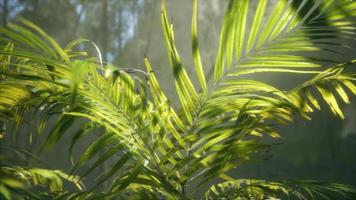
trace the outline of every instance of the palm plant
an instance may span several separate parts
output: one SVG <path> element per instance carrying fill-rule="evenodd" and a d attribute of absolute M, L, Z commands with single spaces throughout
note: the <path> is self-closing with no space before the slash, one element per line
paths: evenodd
<path fill-rule="evenodd" d="M 62 48 L 40 28 L 24 19 L 1 29 L 2 39 L 0 79 L 0 119 L 3 126 L 14 122 L 20 125 L 25 113 L 32 112 L 38 116 L 38 135 L 43 132 L 50 117 L 57 119 L 44 140 L 41 151 L 52 147 L 66 134 L 71 134 L 71 142 L 67 147 L 71 154 L 76 143 L 89 134 L 97 136 L 76 161 L 70 176 L 60 171 L 37 171 L 29 167 L 22 167 L 7 163 L 1 166 L 0 194 L 2 198 L 69 199 L 190 199 L 198 197 L 197 191 L 210 186 L 201 199 L 332 199 L 340 195 L 352 197 L 355 193 L 355 188 L 342 184 L 313 181 L 272 181 L 249 179 L 236 179 L 227 173 L 239 166 L 256 159 L 255 155 L 269 150 L 273 144 L 263 140 L 264 136 L 280 137 L 274 125 L 291 123 L 297 115 L 310 120 L 310 113 L 319 108 L 323 100 L 335 115 L 343 118 L 338 99 L 348 103 L 350 92 L 356 95 L 355 74 L 346 68 L 353 66 L 356 60 L 347 60 L 343 54 L 344 50 L 354 50 L 354 46 L 343 43 L 352 40 L 355 33 L 356 1 L 326 0 L 321 2 L 292 0 L 282 0 L 277 2 L 270 15 L 266 17 L 267 0 L 258 0 L 256 12 L 249 10 L 251 1 L 230 0 L 226 12 L 211 80 L 203 66 L 198 44 L 197 21 L 197 0 L 193 0 L 192 35 L 192 49 L 198 86 L 194 84 L 183 66 L 174 42 L 173 25 L 169 22 L 163 0 L 161 13 L 162 27 L 180 106 L 178 109 L 172 106 L 162 90 L 148 59 L 144 60 L 146 71 L 116 67 L 102 62 L 99 54 L 99 59 L 90 57 L 85 52 L 75 50 L 75 46 L 90 42 L 84 39 L 77 39 Z M 308 80 L 288 90 L 279 89 L 269 84 L 249 78 L 251 74 L 264 74 L 272 72 L 302 76 Z M 98 176 L 94 188 L 82 189 L 80 181 L 105 163 L 112 163 L 111 167 Z M 49 192 L 35 193 L 28 187 L 24 186 L 23 182 L 53 186 Z M 61 178 L 74 182 L 80 191 L 61 191 Z M 80 124 L 80 129 L 70 132 L 74 124 Z M 98 189 L 103 183 L 107 186 L 103 192 Z M 219 179 L 219 184 L 213 185 Z"/>

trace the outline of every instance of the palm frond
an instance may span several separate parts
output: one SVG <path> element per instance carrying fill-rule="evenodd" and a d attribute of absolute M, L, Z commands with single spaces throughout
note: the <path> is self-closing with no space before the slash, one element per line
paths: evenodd
<path fill-rule="evenodd" d="M 214 69 L 214 82 L 207 95 L 203 96 L 197 101 L 192 99 L 193 95 L 185 98 L 177 91 L 183 108 L 187 101 L 194 109 L 183 109 L 184 115 L 194 117 L 187 120 L 191 125 L 189 131 L 190 135 L 186 137 L 188 149 L 187 153 L 188 157 L 180 161 L 173 169 L 185 171 L 183 178 L 185 184 L 198 182 L 198 186 L 219 175 L 225 177 L 225 173 L 247 160 L 251 159 L 251 155 L 264 149 L 258 141 L 258 137 L 267 134 L 274 138 L 280 136 L 273 128 L 275 124 L 285 124 L 292 121 L 296 114 L 310 119 L 309 115 L 315 108 L 319 109 L 319 98 L 314 95 L 316 91 L 320 94 L 334 114 L 342 118 L 344 117 L 337 101 L 339 95 L 343 101 L 348 102 L 348 93 L 345 88 L 355 91 L 354 73 L 345 72 L 344 68 L 354 65 L 354 60 L 337 61 L 328 59 L 327 53 L 342 54 L 343 46 L 337 41 L 343 39 L 350 39 L 354 35 L 355 23 L 354 2 L 334 1 L 326 1 L 318 3 L 311 1 L 278 1 L 269 17 L 265 15 L 268 1 L 259 1 L 254 16 L 251 21 L 247 20 L 250 13 L 251 1 L 229 1 L 220 37 L 220 42 L 216 57 Z M 310 80 L 291 90 L 285 91 L 271 85 L 252 79 L 243 79 L 247 75 L 257 73 L 269 73 L 276 72 L 290 74 L 305 74 L 316 75 Z M 257 136 L 256 140 L 248 141 L 255 145 L 251 152 L 241 159 L 234 150 L 241 143 L 246 142 L 245 137 Z M 162 7 L 162 24 L 167 44 L 167 50 L 171 52 L 173 31 L 166 27 L 171 27 L 167 21 L 166 11 L 163 2 Z M 341 12 L 347 13 L 347 17 L 339 17 Z M 193 13 L 193 28 L 197 22 Z M 193 33 L 193 41 L 197 40 Z M 188 165 L 190 170 L 184 170 Z M 200 172 L 203 167 L 205 172 Z M 348 46 L 347 48 L 356 49 Z M 308 56 L 304 55 L 306 51 Z"/>
<path fill-rule="evenodd" d="M 323 199 L 328 200 L 340 198 L 340 197 L 345 198 L 356 197 L 355 188 L 351 186 L 342 184 L 316 181 L 271 181 L 251 179 L 238 179 L 234 181 L 225 182 L 212 186 L 205 195 L 205 199 L 254 199 L 258 200 L 269 199 L 298 199 L 302 200 L 311 199 Z"/>
<path fill-rule="evenodd" d="M 63 185 L 63 180 L 73 183 L 80 191 L 84 189 L 82 185 L 79 181 L 78 177 L 68 175 L 61 171 L 57 170 L 52 170 L 37 168 L 22 167 L 14 166 L 10 167 L 0 167 L 0 173 L 1 177 L 0 182 L 0 196 L 5 199 L 15 199 L 21 197 L 32 197 L 36 199 L 40 199 L 40 195 L 38 195 L 33 191 L 32 187 L 48 187 L 51 193 L 57 192 L 61 192 L 64 190 Z"/>
<path fill-rule="evenodd" d="M 110 65 L 102 67 L 90 61 L 90 58 L 86 60 L 75 60 L 68 62 L 59 58 L 53 59 L 54 55 L 46 57 L 39 53 L 27 50 L 4 49 L 1 54 L 12 56 L 11 65 L 0 73 L 7 77 L 1 81 L 4 89 L 18 92 L 4 94 L 1 100 L 4 109 L 2 113 L 10 111 L 15 112 L 20 108 L 40 110 L 42 117 L 39 129 L 43 129 L 43 125 L 50 116 L 58 116 L 57 121 L 48 135 L 42 147 L 43 150 L 51 147 L 57 143 L 75 123 L 81 123 L 82 127 L 73 137 L 70 147 L 71 151 L 77 140 L 87 133 L 91 133 L 100 126 L 106 128 L 87 149 L 75 165 L 72 173 L 77 173 L 81 167 L 95 159 L 100 153 L 104 156 L 100 158 L 87 170 L 82 175 L 86 176 L 109 159 L 115 163 L 113 168 L 98 177 L 98 185 L 105 181 L 113 175 L 120 171 L 128 170 L 127 173 L 123 174 L 116 179 L 113 189 L 116 193 L 126 188 L 142 173 L 149 173 L 148 178 L 155 178 L 159 184 L 166 181 L 162 171 L 156 167 L 164 168 L 165 163 L 161 163 L 159 158 L 175 146 L 176 141 L 182 143 L 181 137 L 175 129 L 173 124 L 165 128 L 166 124 L 169 120 L 169 115 L 174 112 L 166 102 L 162 102 L 162 96 L 157 104 L 162 103 L 155 108 L 147 99 L 146 88 L 142 81 L 136 77 L 130 75 L 123 70 L 117 69 Z M 175 190 L 171 183 L 165 183 L 165 187 L 171 190 Z M 66 52 L 68 57 L 73 58 L 69 53 L 75 52 L 67 47 Z M 14 36 L 13 32 L 8 32 L 7 37 L 11 40 Z M 43 40 L 36 34 L 30 34 L 36 40 Z M 172 155 L 182 156 L 178 148 Z M 176 162 L 174 158 L 169 158 L 165 161 L 172 163 Z M 23 33 L 16 29 L 22 29 L 14 25 L 14 32 Z M 175 120 L 184 127 L 176 115 Z M 83 123 L 82 118 L 91 120 Z M 14 118 L 4 118 L 5 122 Z M 156 87 L 154 81 L 152 81 L 153 87 Z M 132 166 L 136 170 L 129 170 Z"/>

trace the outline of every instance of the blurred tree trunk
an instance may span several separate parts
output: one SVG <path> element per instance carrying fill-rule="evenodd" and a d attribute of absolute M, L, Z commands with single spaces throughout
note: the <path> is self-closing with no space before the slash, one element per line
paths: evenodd
<path fill-rule="evenodd" d="M 123 23 L 122 18 L 123 18 L 122 14 L 122 10 L 121 5 L 118 10 L 118 33 L 120 33 L 116 36 L 118 41 L 118 51 L 117 53 L 120 57 L 121 51 L 122 47 L 123 49 L 122 40 L 122 34 L 124 30 L 123 29 Z"/>
<path fill-rule="evenodd" d="M 3 0 L 3 24 L 4 26 L 7 24 L 8 18 L 7 20 L 8 12 L 8 0 Z"/>
<path fill-rule="evenodd" d="M 101 14 L 101 24 L 99 34 L 101 37 L 101 41 L 100 39 L 101 45 L 101 52 L 103 61 L 106 62 L 108 61 L 108 51 L 109 53 L 108 44 L 110 32 L 108 25 L 109 24 L 108 19 L 108 0 L 104 0 L 102 1 Z M 103 165 L 101 165 L 99 169 L 101 172 L 105 172 L 107 169 L 108 168 L 107 163 L 103 163 Z M 108 187 L 108 183 L 104 182 L 101 186 L 100 190 L 101 189 L 103 191 Z"/>
<path fill-rule="evenodd" d="M 110 33 L 109 35 L 108 22 L 109 24 L 108 17 L 108 2 L 107 0 L 103 0 L 102 3 L 102 5 L 101 28 L 100 28 L 102 32 L 101 37 L 101 48 L 103 59 L 104 61 L 108 61 L 108 40 Z"/>

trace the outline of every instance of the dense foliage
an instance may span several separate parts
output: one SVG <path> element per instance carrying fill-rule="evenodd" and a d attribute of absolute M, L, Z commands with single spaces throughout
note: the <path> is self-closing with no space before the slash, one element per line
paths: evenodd
<path fill-rule="evenodd" d="M 339 101 L 349 102 L 349 93 L 356 94 L 355 75 L 350 69 L 356 61 L 341 55 L 345 49 L 354 50 L 353 46 L 342 43 L 352 40 L 355 34 L 356 2 L 326 0 L 317 4 L 312 1 L 277 1 L 270 15 L 266 16 L 268 0 L 258 0 L 256 12 L 252 12 L 248 1 L 230 0 L 225 16 L 211 80 L 203 66 L 204 62 L 200 56 L 197 28 L 197 0 L 193 0 L 192 35 L 192 50 L 197 81 L 195 86 L 183 66 L 174 41 L 173 25 L 169 22 L 164 1 L 162 1 L 161 17 L 163 32 L 180 107 L 173 107 L 158 83 L 155 73 L 146 57 L 144 61 L 147 71 L 117 67 L 103 62 L 99 51 L 99 59 L 88 56 L 86 52 L 80 51 L 84 44 L 96 45 L 85 39 L 77 39 L 63 48 L 40 28 L 25 19 L 1 28 L 3 46 L 0 52 L 0 112 L 1 126 L 22 123 L 27 113 L 37 116 L 38 129 L 32 134 L 46 136 L 41 146 L 41 151 L 54 147 L 65 134 L 71 134 L 71 142 L 66 146 L 72 155 L 74 147 L 78 141 L 92 134 L 94 139 L 79 158 L 73 157 L 75 163 L 70 176 L 61 171 L 15 164 L 7 158 L 1 164 L 0 195 L 6 199 L 91 199 L 188 199 L 197 198 L 199 190 L 209 187 L 202 199 L 271 199 L 285 198 L 308 199 L 335 198 L 342 195 L 348 198 L 355 194 L 355 188 L 342 184 L 313 181 L 270 181 L 250 179 L 236 179 L 227 173 L 239 166 L 257 159 L 256 155 L 268 152 L 274 143 L 267 143 L 264 137 L 279 138 L 279 133 L 275 130 L 276 125 L 290 123 L 299 116 L 310 120 L 310 113 L 320 108 L 321 102 L 326 102 L 332 113 L 343 119 L 343 114 L 339 106 Z M 282 73 L 286 76 L 299 75 L 308 80 L 288 90 L 279 89 L 267 83 L 252 79 L 250 74 Z M 109 163 L 111 167 L 99 174 L 92 189 L 83 187 L 82 180 L 99 167 Z M 2 148 L 19 155 L 34 156 L 30 153 L 0 142 Z M 63 190 L 63 180 L 74 183 L 78 191 Z M 47 122 L 55 117 L 56 121 L 47 134 L 43 134 L 43 128 L 51 126 Z M 1 136 L 16 135 L 16 130 L 7 130 Z M 213 181 L 222 182 L 213 186 Z M 48 186 L 49 190 L 45 190 L 41 186 Z M 79 125 L 79 129 L 72 128 Z"/>

